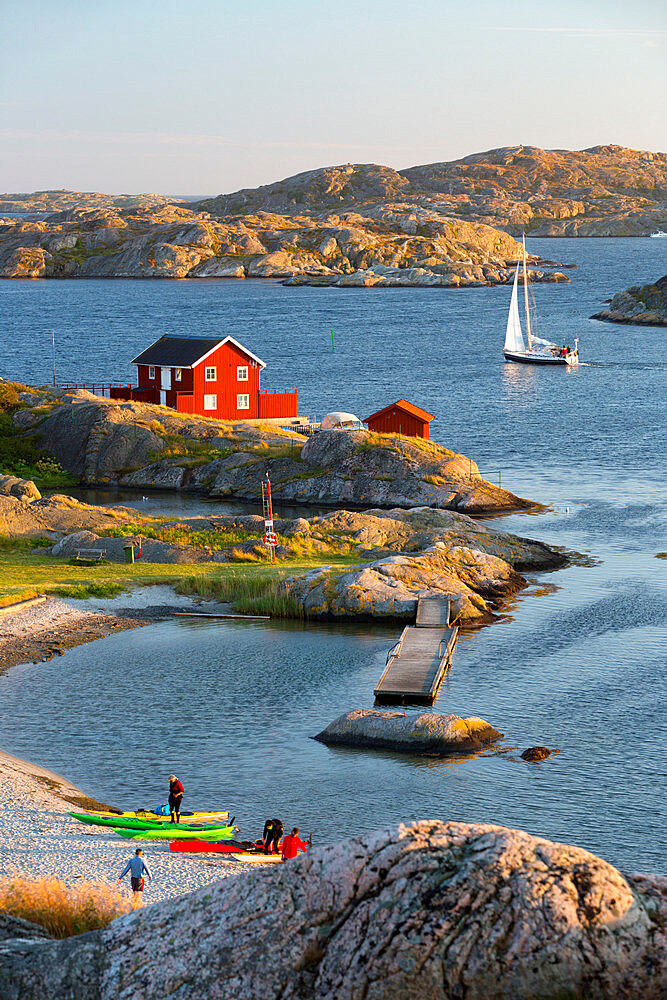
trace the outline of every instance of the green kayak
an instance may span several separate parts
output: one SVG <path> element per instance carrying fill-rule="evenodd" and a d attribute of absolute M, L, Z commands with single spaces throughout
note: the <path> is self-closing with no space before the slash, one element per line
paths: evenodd
<path fill-rule="evenodd" d="M 193 829 L 189 824 L 186 828 L 182 824 L 174 825 L 169 824 L 162 829 L 135 830 L 131 829 L 115 828 L 114 832 L 122 837 L 144 840 L 183 840 L 187 839 L 210 840 L 215 841 L 233 839 L 238 827 L 234 825 L 203 829 Z"/>
<path fill-rule="evenodd" d="M 79 821 L 86 824 L 107 827 L 114 829 L 124 829 L 136 831 L 146 831 L 156 829 L 165 829 L 170 827 L 173 833 L 175 824 L 171 824 L 170 820 L 164 821 L 153 819 L 125 818 L 121 817 L 106 817 L 82 813 L 70 812 L 69 815 Z M 208 824 L 188 824 L 187 829 L 200 831 L 213 829 L 220 830 L 220 823 L 210 823 Z"/>

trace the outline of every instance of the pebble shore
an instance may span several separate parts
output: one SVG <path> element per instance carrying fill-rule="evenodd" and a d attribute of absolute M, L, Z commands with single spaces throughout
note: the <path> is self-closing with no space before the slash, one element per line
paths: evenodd
<path fill-rule="evenodd" d="M 109 830 L 85 826 L 67 815 L 75 806 L 62 797 L 84 797 L 84 793 L 58 775 L 0 751 L 0 878 L 17 875 L 31 879 L 47 876 L 57 878 L 69 886 L 75 886 L 79 879 L 113 885 L 137 845 L 143 846 L 145 859 L 153 874 L 153 881 L 146 880 L 144 903 L 148 904 L 179 896 L 233 874 L 238 874 L 258 867 L 226 859 L 219 855 L 181 855 L 170 852 L 168 842 L 122 840 Z M 129 894 L 129 875 L 122 882 Z"/>

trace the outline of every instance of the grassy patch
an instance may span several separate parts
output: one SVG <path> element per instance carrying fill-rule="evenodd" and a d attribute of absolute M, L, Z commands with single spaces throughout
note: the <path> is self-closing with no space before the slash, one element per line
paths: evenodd
<path fill-rule="evenodd" d="M 0 910 L 42 926 L 53 936 L 61 939 L 106 927 L 113 919 L 131 910 L 130 900 L 114 887 L 82 881 L 74 888 L 69 888 L 61 881 L 52 877 L 29 879 L 18 876 L 3 878 L 0 882 Z"/>
<path fill-rule="evenodd" d="M 292 597 L 280 590 L 280 585 L 288 574 L 281 570 L 263 570 L 250 575 L 244 571 L 233 572 L 218 578 L 193 576 L 176 586 L 178 592 L 231 603 L 234 609 L 240 613 L 253 614 L 266 614 L 276 617 L 300 618 L 304 617 L 303 607 Z"/>
<path fill-rule="evenodd" d="M 0 600 L 4 598 L 9 603 L 35 593 L 57 594 L 71 597 L 112 596 L 128 589 L 159 584 L 174 586 L 181 592 L 231 601 L 241 613 L 264 613 L 287 617 L 302 617 L 302 611 L 297 604 L 278 592 L 278 584 L 282 578 L 307 572 L 320 562 L 343 567 L 360 561 L 355 555 L 328 553 L 314 558 L 309 551 L 317 546 L 306 538 L 303 542 L 296 536 L 295 547 L 302 545 L 307 554 L 295 556 L 280 563 L 280 568 L 261 562 L 245 562 L 242 566 L 232 563 L 163 564 L 143 563 L 99 564 L 81 567 L 32 549 L 33 540 L 0 539 Z"/>
<path fill-rule="evenodd" d="M 59 585 L 54 587 L 52 592 L 60 596 L 75 599 L 84 599 L 92 597 L 102 598 L 107 597 L 114 597 L 122 591 L 123 587 L 118 582 L 110 581 L 96 581 L 70 585 Z"/>
<path fill-rule="evenodd" d="M 52 539 L 46 537 L 30 538 L 14 538 L 4 535 L 0 535 L 0 554 L 4 551 L 11 552 L 30 552 L 36 549 L 45 548 L 50 548 L 54 543 Z"/>
<path fill-rule="evenodd" d="M 228 547 L 250 540 L 258 540 L 257 534 L 241 530 L 192 530 L 186 527 L 163 528 L 140 523 L 132 523 L 105 529 L 101 534 L 112 537 L 136 537 L 149 538 L 172 544 L 189 545 L 206 548 L 212 551 L 219 551 Z"/>
<path fill-rule="evenodd" d="M 19 601 L 29 600 L 38 596 L 39 596 L 36 590 L 28 590 L 15 594 L 0 596 L 0 608 L 6 607 Z"/>

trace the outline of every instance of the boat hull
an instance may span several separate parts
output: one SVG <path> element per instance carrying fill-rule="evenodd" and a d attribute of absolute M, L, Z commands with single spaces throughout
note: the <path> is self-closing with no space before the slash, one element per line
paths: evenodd
<path fill-rule="evenodd" d="M 566 357 L 559 356 L 557 357 L 532 353 L 521 354 L 512 352 L 505 350 L 503 353 L 506 361 L 515 363 L 566 367 L 571 366 L 575 366 L 579 364 L 578 358 L 571 354 Z"/>
<path fill-rule="evenodd" d="M 149 810 L 118 812 L 120 811 L 89 810 L 87 815 L 123 819 L 133 818 L 152 821 L 170 822 L 169 814 L 156 813 Z M 181 823 L 194 823 L 199 824 L 217 820 L 223 821 L 228 820 L 230 815 L 228 810 L 223 810 L 216 812 L 211 811 L 205 812 L 180 812 Z"/>

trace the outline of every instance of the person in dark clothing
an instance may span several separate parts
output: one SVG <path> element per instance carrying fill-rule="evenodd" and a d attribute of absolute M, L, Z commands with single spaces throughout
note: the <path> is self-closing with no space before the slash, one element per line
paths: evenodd
<path fill-rule="evenodd" d="M 177 777 L 172 774 L 169 780 L 169 805 L 171 822 L 180 823 L 181 802 L 184 794 L 184 787 Z"/>
<path fill-rule="evenodd" d="M 267 819 L 264 828 L 263 838 L 264 844 L 264 851 L 268 854 L 279 854 L 279 844 L 283 834 L 283 822 L 279 819 Z"/>

